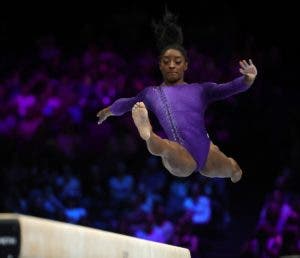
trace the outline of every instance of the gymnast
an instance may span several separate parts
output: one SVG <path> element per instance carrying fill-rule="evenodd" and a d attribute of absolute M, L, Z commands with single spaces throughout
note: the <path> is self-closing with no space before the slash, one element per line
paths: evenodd
<path fill-rule="evenodd" d="M 99 111 L 97 115 L 99 125 L 110 116 L 120 116 L 131 110 L 133 120 L 141 138 L 145 141 L 150 154 L 161 157 L 164 167 L 172 174 L 179 177 L 186 177 L 197 171 L 208 177 L 230 178 L 233 183 L 238 182 L 242 176 L 242 170 L 234 159 L 225 155 L 210 139 L 205 126 L 204 116 L 206 108 L 213 102 L 224 99 L 247 90 L 253 84 L 257 74 L 257 70 L 251 59 L 239 61 L 241 75 L 230 82 L 218 84 L 213 82 L 195 83 L 187 83 L 184 79 L 184 74 L 188 67 L 188 56 L 183 44 L 183 36 L 181 27 L 177 24 L 177 17 L 167 10 L 162 20 L 157 23 L 153 23 L 154 31 L 160 52 L 159 59 L 159 67 L 164 81 L 160 85 L 147 87 L 138 93 L 135 97 L 118 99 L 111 105 Z M 167 139 L 162 138 L 153 132 L 148 115 L 148 110 L 154 113 L 167 136 Z"/>

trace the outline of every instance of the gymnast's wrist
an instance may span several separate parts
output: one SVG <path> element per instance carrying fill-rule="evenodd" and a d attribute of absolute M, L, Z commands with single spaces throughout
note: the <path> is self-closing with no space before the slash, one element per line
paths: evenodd
<path fill-rule="evenodd" d="M 253 78 L 246 75 L 245 74 L 243 80 L 245 84 L 249 87 L 254 83 L 255 77 L 253 77 Z"/>

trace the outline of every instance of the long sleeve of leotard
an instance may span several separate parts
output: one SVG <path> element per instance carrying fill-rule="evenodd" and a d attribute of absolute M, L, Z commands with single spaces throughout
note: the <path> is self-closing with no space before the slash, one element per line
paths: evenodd
<path fill-rule="evenodd" d="M 211 102 L 224 99 L 231 96 L 241 92 L 243 92 L 250 88 L 244 81 L 244 76 L 240 76 L 232 81 L 225 83 L 220 84 L 214 83 L 207 83 L 205 89 L 205 94 L 208 102 Z"/>
<path fill-rule="evenodd" d="M 114 116 L 120 116 L 127 112 L 131 110 L 135 103 L 140 102 L 144 102 L 145 100 L 145 95 L 146 89 L 145 89 L 141 91 L 137 96 L 128 98 L 121 98 L 116 100 L 109 108 L 109 109 Z"/>

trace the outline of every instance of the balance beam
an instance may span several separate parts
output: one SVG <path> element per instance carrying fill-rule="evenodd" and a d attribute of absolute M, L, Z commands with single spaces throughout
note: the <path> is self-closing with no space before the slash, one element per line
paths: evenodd
<path fill-rule="evenodd" d="M 141 239 L 91 228 L 30 216 L 18 214 L 4 213 L 0 213 L 0 257 L 9 257 L 52 258 L 56 257 L 65 258 L 77 258 L 81 257 L 88 258 L 149 258 L 191 258 L 190 253 L 188 249 Z"/>

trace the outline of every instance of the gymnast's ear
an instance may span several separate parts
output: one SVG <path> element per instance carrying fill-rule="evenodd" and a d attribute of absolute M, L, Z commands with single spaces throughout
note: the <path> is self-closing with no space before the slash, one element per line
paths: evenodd
<path fill-rule="evenodd" d="M 189 62 L 185 61 L 184 66 L 184 70 L 185 72 L 188 68 L 188 63 Z"/>

